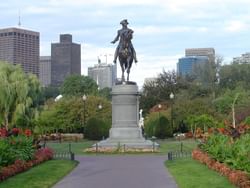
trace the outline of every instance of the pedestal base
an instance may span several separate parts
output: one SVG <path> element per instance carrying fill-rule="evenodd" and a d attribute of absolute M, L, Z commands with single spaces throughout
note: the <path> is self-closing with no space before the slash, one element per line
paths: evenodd
<path fill-rule="evenodd" d="M 114 139 L 108 138 L 108 139 L 98 142 L 98 148 L 102 147 L 107 148 L 117 148 L 121 147 L 137 149 L 153 149 L 159 148 L 159 144 L 156 143 L 151 141 L 152 140 L 146 140 L 142 138 L 142 139 L 133 140 L 119 139 Z M 93 147 L 96 147 L 96 145 L 93 145 Z"/>
<path fill-rule="evenodd" d="M 146 140 L 143 138 L 141 130 L 138 125 L 139 119 L 139 95 L 138 88 L 136 83 L 130 84 L 122 84 L 113 86 L 112 91 L 112 127 L 109 133 L 109 138 L 98 143 L 98 147 L 105 147 L 110 148 L 110 147 L 114 148 L 122 146 L 128 148 L 135 148 L 142 149 L 147 148 L 147 149 L 160 147 L 158 146 L 160 145 L 149 140 Z"/>

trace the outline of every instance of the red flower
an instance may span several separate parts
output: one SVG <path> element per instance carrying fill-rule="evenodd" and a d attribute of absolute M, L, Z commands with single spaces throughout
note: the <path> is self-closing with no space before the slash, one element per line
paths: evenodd
<path fill-rule="evenodd" d="M 0 128 L 0 137 L 7 137 L 8 133 L 6 129 L 7 128 Z"/>
<path fill-rule="evenodd" d="M 18 135 L 20 132 L 21 131 L 17 128 L 13 128 L 12 131 L 13 136 L 14 135 Z"/>
<path fill-rule="evenodd" d="M 31 137 L 32 133 L 30 129 L 25 129 L 24 134 L 29 137 L 30 135 Z"/>

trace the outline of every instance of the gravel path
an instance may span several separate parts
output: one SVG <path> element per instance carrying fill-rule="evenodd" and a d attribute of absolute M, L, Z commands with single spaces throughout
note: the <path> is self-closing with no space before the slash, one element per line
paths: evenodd
<path fill-rule="evenodd" d="M 69 174 L 63 179 L 54 186 L 54 188 L 178 188 L 175 182 L 167 170 L 164 165 L 164 161 L 166 160 L 166 156 L 131 156 L 77 156 L 76 159 L 80 162 L 76 168 Z"/>

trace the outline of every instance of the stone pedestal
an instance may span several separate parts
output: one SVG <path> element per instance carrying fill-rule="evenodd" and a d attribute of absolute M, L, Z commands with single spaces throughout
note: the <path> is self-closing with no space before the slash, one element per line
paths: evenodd
<path fill-rule="evenodd" d="M 139 95 L 138 88 L 136 84 L 121 84 L 113 86 L 112 91 L 112 127 L 109 133 L 109 138 L 98 143 L 98 146 L 103 147 L 116 147 L 119 145 L 125 145 L 125 147 L 134 148 L 148 148 L 157 147 L 160 145 L 156 144 L 153 147 L 153 142 L 149 140 L 145 140 L 145 139 L 142 135 L 141 129 L 138 125 L 139 121 Z"/>

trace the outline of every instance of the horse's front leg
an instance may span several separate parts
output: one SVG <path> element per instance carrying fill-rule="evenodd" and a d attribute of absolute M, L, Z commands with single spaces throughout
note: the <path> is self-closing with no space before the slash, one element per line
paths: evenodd
<path fill-rule="evenodd" d="M 125 79 L 124 72 L 125 70 L 123 65 L 124 64 L 120 63 L 122 72 L 122 78 L 121 78 L 123 83 L 124 81 L 125 83 Z"/>

